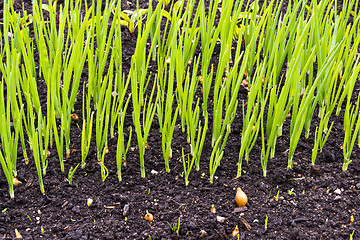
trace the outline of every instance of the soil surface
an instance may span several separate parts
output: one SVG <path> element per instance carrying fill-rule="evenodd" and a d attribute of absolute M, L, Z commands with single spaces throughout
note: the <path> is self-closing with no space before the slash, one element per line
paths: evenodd
<path fill-rule="evenodd" d="M 238 239 L 349 239 L 355 229 L 353 239 L 360 239 L 360 149 L 355 147 L 352 156 L 352 161 L 347 172 L 342 172 L 343 153 L 341 147 L 343 140 L 343 111 L 330 119 L 335 122 L 323 151 L 319 153 L 315 167 L 311 165 L 311 156 L 315 129 L 318 124 L 318 118 L 314 117 L 309 139 L 301 138 L 294 157 L 294 169 L 286 170 L 289 144 L 289 119 L 284 123 L 283 136 L 277 140 L 275 157 L 269 160 L 267 177 L 263 178 L 260 161 L 261 139 L 257 141 L 250 155 L 249 164 L 243 166 L 244 172 L 240 178 L 235 179 L 241 138 L 242 114 L 239 107 L 214 183 L 210 185 L 208 160 L 211 153 L 211 128 L 209 128 L 200 164 L 200 171 L 191 170 L 189 187 L 185 187 L 182 172 L 181 149 L 189 150 L 185 135 L 177 124 L 173 139 L 173 158 L 170 163 L 171 173 L 165 173 L 158 120 L 155 116 L 148 142 L 150 149 L 146 150 L 145 159 L 146 179 L 141 179 L 140 174 L 139 156 L 134 131 L 126 166 L 122 168 L 122 183 L 117 180 L 115 159 L 117 138 L 109 138 L 109 152 L 105 158 L 105 163 L 109 170 L 109 175 L 105 182 L 101 180 L 100 167 L 97 163 L 95 139 L 92 143 L 85 169 L 78 168 L 74 176 L 73 185 L 68 184 L 67 171 L 81 162 L 81 125 L 73 124 L 71 128 L 71 157 L 65 161 L 65 173 L 61 173 L 56 148 L 50 149 L 49 165 L 44 179 L 45 195 L 40 193 L 34 161 L 26 165 L 19 149 L 18 174 L 21 184 L 15 188 L 15 200 L 10 200 L 4 173 L 0 174 L 0 238 L 11 239 L 15 237 L 16 228 L 25 239 L 222 239 L 237 239 L 232 237 L 232 230 L 238 225 L 240 232 Z M 130 69 L 130 58 L 134 51 L 136 42 L 136 33 L 131 35 L 124 29 L 122 39 L 124 68 Z M 248 197 L 249 201 L 245 208 L 238 208 L 234 200 L 237 187 L 241 187 Z M 46 85 L 39 82 L 39 93 L 43 104 L 46 108 Z M 126 141 L 132 124 L 131 117 L 131 107 L 124 128 Z M 81 117 L 81 96 L 75 104 L 75 112 Z M 243 86 L 239 94 L 239 100 L 245 100 L 247 92 Z M 143 218 L 148 211 L 155 217 L 151 223 Z M 24 1 L 24 8 L 32 12 L 31 1 Z M 179 237 L 170 227 L 180 225 Z M 220 48 L 216 47 L 213 62 L 217 61 Z M 22 2 L 15 0 L 15 8 L 20 11 Z M 134 9 L 135 5 L 129 6 L 123 1 L 124 9 Z M 357 83 L 353 96 L 357 96 L 360 87 Z M 147 1 L 139 1 L 141 7 L 147 7 Z M 87 206 L 87 198 L 93 199 L 93 205 Z M 209 211 L 213 204 L 216 209 L 216 214 Z M 86 66 L 83 78 L 86 82 Z M 200 87 L 198 91 L 201 98 Z"/>

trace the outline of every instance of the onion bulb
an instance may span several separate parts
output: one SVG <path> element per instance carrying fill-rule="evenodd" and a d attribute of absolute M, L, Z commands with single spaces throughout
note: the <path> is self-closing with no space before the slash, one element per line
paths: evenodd
<path fill-rule="evenodd" d="M 87 205 L 89 208 L 91 204 L 92 206 L 93 200 L 94 199 L 89 198 L 87 200 Z"/>
<path fill-rule="evenodd" d="M 242 79 L 242 85 L 245 85 L 243 86 L 248 87 L 248 82 L 245 78 L 243 81 Z"/>
<path fill-rule="evenodd" d="M 248 200 L 247 195 L 243 192 L 241 188 L 237 188 L 237 192 L 235 197 L 235 201 L 236 201 L 238 207 L 243 207 L 247 204 Z"/>
<path fill-rule="evenodd" d="M 73 113 L 75 114 L 71 114 L 71 120 L 76 123 L 80 122 L 79 121 L 79 118 L 77 114 Z"/>
<path fill-rule="evenodd" d="M 13 180 L 13 185 L 15 186 L 19 186 L 17 185 L 21 184 L 21 181 L 17 180 L 19 179 L 14 177 Z"/>
<path fill-rule="evenodd" d="M 246 77 L 248 77 L 248 73 L 246 69 L 245 68 L 244 75 Z"/>
<path fill-rule="evenodd" d="M 22 236 L 16 228 L 15 231 L 15 238 L 24 238 Z"/>
<path fill-rule="evenodd" d="M 232 232 L 232 236 L 234 237 L 238 235 L 239 233 L 239 229 L 237 225 L 236 226 Z"/>
<path fill-rule="evenodd" d="M 215 214 L 216 213 L 216 209 L 214 205 L 212 205 L 210 211 L 211 209 L 211 212 Z"/>
<path fill-rule="evenodd" d="M 200 74 L 198 78 L 201 85 L 202 83 L 203 85 L 203 76 L 201 75 Z"/>
<path fill-rule="evenodd" d="M 144 218 L 146 220 L 150 222 L 152 222 L 154 218 L 152 214 L 148 212 L 147 212 Z"/>

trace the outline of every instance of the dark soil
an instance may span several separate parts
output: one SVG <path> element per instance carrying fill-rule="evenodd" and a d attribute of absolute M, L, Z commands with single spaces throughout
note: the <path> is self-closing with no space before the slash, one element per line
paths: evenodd
<path fill-rule="evenodd" d="M 347 172 L 342 172 L 343 153 L 341 147 L 343 141 L 342 112 L 339 117 L 332 117 L 331 121 L 336 121 L 322 153 L 319 153 L 316 166 L 311 168 L 311 157 L 314 134 L 318 121 L 315 113 L 309 139 L 301 138 L 294 157 L 294 168 L 286 171 L 289 142 L 289 119 L 284 123 L 283 136 L 278 139 L 274 158 L 269 160 L 267 177 L 263 178 L 260 161 L 261 141 L 257 142 L 250 155 L 250 161 L 248 165 L 243 166 L 244 172 L 240 178 L 235 179 L 241 138 L 241 111 L 239 110 L 225 149 L 224 156 L 216 173 L 214 184 L 209 183 L 208 159 L 211 153 L 211 129 L 208 130 L 199 172 L 193 169 L 190 175 L 190 185 L 185 187 L 182 175 L 181 148 L 188 148 L 185 135 L 177 126 L 173 138 L 173 158 L 170 164 L 171 172 L 166 174 L 161 149 L 161 136 L 159 132 L 159 126 L 155 117 L 149 139 L 150 149 L 146 151 L 145 161 L 146 179 L 140 177 L 139 157 L 135 134 L 133 136 L 126 166 L 122 168 L 122 183 L 117 180 L 115 158 L 117 138 L 109 139 L 109 152 L 106 156 L 105 163 L 109 170 L 109 176 L 105 182 L 101 182 L 100 167 L 96 161 L 94 140 L 88 157 L 85 169 L 78 169 L 74 176 L 74 183 L 70 186 L 67 180 L 67 171 L 81 162 L 81 126 L 71 125 L 71 147 L 74 151 L 65 163 L 65 173 L 61 173 L 55 146 L 51 151 L 47 173 L 44 178 L 45 196 L 40 193 L 34 161 L 26 166 L 19 149 L 18 174 L 22 184 L 15 188 L 15 200 L 10 200 L 7 183 L 1 171 L 0 180 L 0 239 L 14 239 L 16 228 L 25 239 L 199 239 L 232 239 L 231 234 L 236 225 L 240 230 L 239 239 L 348 239 L 355 229 L 353 239 L 360 239 L 360 149 L 356 146 L 352 155 L 352 161 Z M 124 67 L 130 68 L 127 63 L 134 51 L 137 37 L 124 31 L 122 36 Z M 250 200 L 245 208 L 237 208 L 234 198 L 238 187 L 242 188 Z M 46 86 L 39 84 L 39 91 L 43 100 L 41 104 L 46 105 Z M 128 136 L 128 127 L 132 125 L 130 110 L 125 129 L 125 140 Z M 81 117 L 81 99 L 80 96 L 75 106 L 75 112 Z M 154 219 L 151 223 L 143 219 L 147 211 L 153 214 Z M 180 218 L 179 236 L 171 231 L 171 227 L 178 224 Z M 239 100 L 246 99 L 246 89 L 241 89 L 239 96 Z M 25 8 L 31 12 L 31 1 L 25 1 Z M 87 205 L 87 198 L 91 198 L 95 201 L 89 208 Z M 22 2 L 15 1 L 15 7 L 20 11 Z M 209 211 L 213 204 L 216 208 L 216 214 Z M 354 95 L 357 96 L 360 87 L 358 83 Z M 215 51 L 214 62 L 218 57 L 219 51 Z M 146 6 L 148 1 L 140 1 L 142 6 Z M 267 229 L 265 224 L 267 218 Z"/>

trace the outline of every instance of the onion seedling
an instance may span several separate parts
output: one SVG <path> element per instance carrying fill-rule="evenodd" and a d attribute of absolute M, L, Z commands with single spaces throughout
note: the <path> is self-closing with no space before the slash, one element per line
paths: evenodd
<path fill-rule="evenodd" d="M 191 61 L 192 61 L 197 47 L 199 42 L 200 34 L 198 34 L 199 30 L 199 20 L 200 10 L 198 7 L 195 13 L 193 13 L 196 1 L 194 0 L 190 0 L 186 2 L 184 15 L 180 18 L 180 29 L 179 33 L 183 47 L 183 54 L 182 63 L 185 68 Z M 175 12 L 177 8 L 182 6 L 175 6 Z M 175 18 L 172 22 L 174 25 Z"/>
<path fill-rule="evenodd" d="M 343 43 L 339 43 L 326 58 L 326 62 L 321 69 L 318 70 L 318 74 L 313 84 L 314 85 L 309 86 L 306 88 L 300 105 L 298 111 L 295 112 L 298 114 L 292 114 L 291 126 L 290 142 L 288 164 L 288 169 L 292 168 L 293 162 L 293 156 L 303 128 L 306 121 L 310 121 L 306 118 L 313 117 L 308 115 L 309 108 L 313 109 L 314 104 L 317 104 L 319 97 L 318 95 L 314 96 L 315 89 L 319 86 L 319 92 L 326 82 L 321 82 L 321 78 L 327 78 L 332 71 L 330 70 L 337 67 L 334 64 L 339 56 L 338 52 L 342 44 Z M 305 69 L 302 71 L 301 76 L 305 75 Z"/>
<path fill-rule="evenodd" d="M 177 235 L 178 236 L 179 236 L 180 226 L 180 216 L 178 219 L 178 223 L 176 224 L 175 222 L 172 226 L 168 221 L 168 225 L 170 226 L 171 230 L 172 233 L 176 233 Z"/>
<path fill-rule="evenodd" d="M 195 104 L 195 108 L 193 111 L 193 105 L 195 92 L 195 88 L 198 82 L 198 77 L 196 77 L 197 68 L 199 64 L 199 58 L 196 60 L 195 58 L 195 65 L 192 72 L 191 81 L 190 78 L 190 74 L 188 69 L 184 82 L 184 87 L 182 82 L 183 80 L 183 75 L 177 71 L 177 81 L 178 97 L 178 101 L 180 105 L 183 128 L 184 130 L 184 124 L 183 120 L 187 121 L 186 122 L 187 130 L 187 140 L 190 145 L 190 154 L 195 157 L 195 165 L 198 172 L 199 169 L 199 162 L 206 133 L 208 126 L 208 117 L 205 113 L 205 123 L 203 133 L 201 136 L 201 121 L 199 121 L 200 111 L 199 102 L 199 98 Z M 198 137 L 196 140 L 196 133 L 198 130 Z"/>
<path fill-rule="evenodd" d="M 132 132 L 132 128 L 130 128 L 130 134 L 127 146 L 125 149 L 124 142 L 124 138 L 123 131 L 126 111 L 132 94 L 129 95 L 124 108 L 124 101 L 126 94 L 130 81 L 130 76 L 125 82 L 125 75 L 122 74 L 122 54 L 121 33 L 121 29 L 119 24 L 115 30 L 115 34 L 113 43 L 112 56 L 114 56 L 114 62 L 116 70 L 115 81 L 113 96 L 113 100 L 111 110 L 110 112 L 111 116 L 110 129 L 110 133 L 111 137 L 114 137 L 114 128 L 117 120 L 118 122 L 118 138 L 116 154 L 117 170 L 118 178 L 121 182 L 121 170 L 122 160 L 126 161 L 126 155 L 128 151 L 130 144 Z M 122 14 L 115 14 L 113 15 L 117 16 L 117 20 L 119 23 Z M 120 7 L 117 6 L 115 11 L 120 11 Z"/>
<path fill-rule="evenodd" d="M 111 95 L 113 88 L 112 86 L 114 59 L 112 54 L 108 72 L 106 76 L 101 84 L 101 88 L 99 94 L 96 112 L 96 119 L 95 117 L 96 125 L 96 141 L 97 153 L 98 161 L 101 161 L 101 151 L 108 148 L 107 144 L 108 140 L 108 133 L 110 117 L 111 101 Z"/>
<path fill-rule="evenodd" d="M 217 141 L 213 149 L 212 153 L 210 157 L 209 167 L 210 177 L 209 179 L 211 184 L 213 181 L 217 167 L 220 165 L 220 162 L 223 156 L 223 149 L 219 147 L 220 143 L 222 139 L 222 136 L 220 136 Z M 230 125 L 228 125 L 228 129 L 226 133 L 224 142 L 226 142 L 227 139 L 230 132 Z M 215 150 L 216 148 L 216 152 Z"/>
<path fill-rule="evenodd" d="M 201 125 L 201 121 L 198 122 L 198 126 L 197 131 L 198 133 L 196 143 L 191 143 L 194 144 L 189 147 L 193 150 L 191 163 L 189 165 L 189 161 L 188 159 L 188 164 L 187 168 L 185 165 L 184 158 L 183 157 L 184 171 L 186 172 L 185 176 L 185 180 L 186 186 L 188 185 L 189 181 L 188 182 L 188 177 L 189 175 L 194 162 L 195 160 L 195 164 L 197 168 L 198 171 L 199 169 L 199 162 L 202 151 L 203 145 L 204 143 L 207 130 L 208 122 L 208 117 L 209 116 L 205 115 L 205 122 L 203 128 Z M 199 108 L 197 103 L 197 115 L 199 115 L 198 110 L 199 112 Z M 195 124 L 195 121 L 190 123 Z"/>
<path fill-rule="evenodd" d="M 11 61 L 11 66 L 6 66 L 4 80 L 0 82 L 1 86 L 0 87 L 0 114 L 2 118 L 2 126 L 0 132 L 1 144 L 1 148 L 3 151 L 4 159 L 11 161 L 11 176 L 17 176 L 17 155 L 18 145 L 20 134 L 23 131 L 22 126 L 22 119 L 24 114 L 23 105 L 19 107 L 16 94 L 18 89 L 17 85 L 19 80 L 19 72 L 17 68 L 19 64 L 19 59 L 15 49 L 6 55 Z M 11 121 L 14 128 L 12 132 L 11 125 Z M 6 97 L 4 96 L 6 91 L 7 93 Z M 17 97 L 21 99 L 21 96 Z M 6 85 L 6 90 L 5 89 L 5 83 Z"/>
<path fill-rule="evenodd" d="M 213 68 L 212 66 L 209 74 L 209 68 L 211 57 L 214 51 L 220 32 L 220 28 L 215 28 L 215 19 L 219 4 L 222 1 L 218 0 L 211 0 L 209 4 L 208 12 L 206 14 L 205 8 L 205 4 L 204 0 L 200 0 L 198 6 L 200 18 L 200 30 L 201 40 L 202 60 L 201 69 L 203 81 L 202 87 L 203 89 L 203 102 L 202 107 L 203 111 L 203 115 L 207 114 L 208 104 L 208 99 L 212 83 L 213 72 Z"/>
<path fill-rule="evenodd" d="M 68 178 L 69 185 L 72 185 L 73 176 L 75 172 L 80 164 L 76 164 L 78 165 L 74 168 L 72 167 L 69 169 Z"/>
<path fill-rule="evenodd" d="M 237 178 L 241 176 L 242 168 L 242 163 L 243 157 L 245 154 L 245 159 L 248 165 L 249 159 L 249 154 L 255 144 L 260 128 L 264 128 L 262 124 L 260 124 L 264 114 L 265 106 L 267 102 L 270 92 L 270 90 L 267 91 L 266 97 L 263 97 L 262 88 L 262 77 L 265 69 L 263 64 L 263 67 L 259 66 L 262 70 L 261 71 L 257 70 L 255 74 L 255 79 L 252 86 L 250 91 L 247 96 L 246 113 L 245 112 L 245 103 L 243 103 L 243 125 L 241 141 L 241 145 L 239 155 L 238 169 L 237 174 Z"/>
<path fill-rule="evenodd" d="M 109 172 L 107 168 L 104 163 L 105 156 L 107 149 L 105 146 L 102 153 L 100 164 L 101 170 L 101 177 L 103 182 L 105 181 L 108 176 Z"/>
<path fill-rule="evenodd" d="M 235 117 L 238 103 L 237 99 L 237 95 L 240 88 L 241 79 L 240 76 L 245 72 L 245 65 L 240 69 L 240 73 L 237 72 L 239 62 L 241 58 L 237 58 L 236 62 L 223 81 L 223 73 L 229 70 L 229 62 L 231 58 L 231 52 L 229 49 L 232 44 L 233 36 L 237 22 L 237 18 L 229 16 L 232 11 L 233 11 L 234 16 L 238 16 L 240 12 L 243 1 L 240 3 L 237 1 L 234 7 L 233 2 L 229 1 L 225 5 L 224 1 L 221 10 L 222 14 L 220 20 L 218 28 L 220 29 L 221 47 L 220 58 L 214 85 L 213 131 L 212 138 L 212 144 L 213 148 L 210 160 L 210 181 L 212 184 L 214 175 L 222 157 L 224 148 L 231 129 L 231 124 Z M 223 119 L 223 108 L 225 104 L 225 116 Z M 241 38 L 237 46 L 238 50 L 241 45 Z M 238 73 L 238 77 L 234 76 Z"/>
<path fill-rule="evenodd" d="M 191 161 L 190 158 L 189 154 L 187 154 L 187 161 L 184 154 L 184 150 L 182 147 L 182 160 L 183 164 L 184 172 L 185 186 L 188 186 L 189 182 L 189 180 L 188 178 L 194 163 L 194 162 L 195 159 L 193 155 Z"/>
<path fill-rule="evenodd" d="M 50 132 L 50 126 L 47 122 L 45 116 L 43 119 L 42 115 L 41 108 L 39 109 L 38 118 L 38 129 L 37 127 L 39 134 L 39 149 L 41 158 L 43 175 L 46 175 L 46 171 L 48 164 L 47 158 L 48 156 L 48 151 Z"/>
<path fill-rule="evenodd" d="M 30 116 L 31 118 L 31 128 L 32 132 L 29 133 L 32 135 L 30 144 L 31 144 L 33 151 L 33 155 L 35 163 L 38 176 L 39 186 L 40 184 L 40 189 L 42 194 L 45 194 L 45 190 L 44 188 L 42 175 L 41 155 L 44 146 L 40 145 L 42 134 L 35 130 L 35 113 L 34 113 Z M 39 127 L 41 124 L 41 120 L 43 120 L 39 118 L 38 121 Z"/>
<path fill-rule="evenodd" d="M 349 54 L 344 54 L 345 59 L 344 68 L 343 74 L 341 78 L 341 82 L 338 86 L 344 86 L 337 106 L 336 115 L 339 115 L 341 110 L 342 104 L 345 99 L 346 96 L 351 96 L 353 92 L 354 86 L 357 79 L 357 76 L 356 71 L 358 74 L 359 70 L 359 57 L 355 57 L 357 56 L 357 51 L 360 41 L 360 36 L 358 33 L 357 36 L 353 44 L 351 44 L 352 38 L 350 37 L 347 39 L 345 52 L 351 51 L 350 52 Z M 354 26 L 359 22 L 360 17 L 358 17 L 355 21 L 353 26 L 349 34 L 351 36 L 355 35 L 355 30 L 357 30 L 358 29 Z M 350 46 L 353 46 L 350 51 L 349 48 Z M 354 61 L 356 62 L 354 65 Z"/>
<path fill-rule="evenodd" d="M 126 157 L 128 150 L 129 149 L 132 136 L 132 128 L 130 128 L 130 131 L 128 141 L 126 148 L 125 149 L 124 140 L 124 136 L 123 132 L 126 112 L 131 96 L 130 94 L 124 108 L 124 109 L 121 110 L 119 114 L 118 127 L 118 138 L 116 156 L 117 169 L 118 179 L 120 181 L 122 181 L 121 173 L 122 161 L 126 162 Z"/>
<path fill-rule="evenodd" d="M 153 103 L 153 99 L 158 77 L 157 75 L 149 98 L 143 96 L 150 81 L 146 80 L 149 63 L 153 46 L 151 46 L 148 57 L 146 58 L 146 44 L 153 23 L 157 26 L 155 35 L 157 35 L 160 29 L 161 14 L 159 17 L 159 12 L 161 7 L 159 3 L 152 15 L 148 15 L 147 25 L 143 29 L 142 20 L 138 17 L 139 31 L 135 53 L 132 57 L 131 62 L 130 76 L 133 108 L 134 109 L 132 115 L 138 142 L 140 158 L 141 177 L 145 178 L 144 156 L 145 152 L 145 147 L 156 109 L 157 101 L 158 103 L 159 93 L 156 97 L 155 103 Z M 141 116 L 142 111 L 142 121 L 140 120 Z"/>
<path fill-rule="evenodd" d="M 120 13 L 121 19 L 118 23 L 123 26 L 125 26 L 128 30 L 130 34 L 134 34 L 133 33 L 137 25 L 137 19 L 140 18 L 144 18 L 144 14 L 145 16 L 147 14 L 149 10 L 147 9 L 138 9 L 134 11 L 129 10 L 125 10 Z"/>
<path fill-rule="evenodd" d="M 330 127 L 327 131 L 324 137 L 323 135 L 324 127 L 324 121 L 327 116 L 324 116 L 325 112 L 325 108 L 322 108 L 322 112 L 320 117 L 321 117 L 320 121 L 319 126 L 316 127 L 315 134 L 314 147 L 312 151 L 312 165 L 315 165 L 315 162 L 317 154 L 319 148 L 320 146 L 320 152 L 321 152 L 326 141 L 329 136 L 330 133 L 334 122 L 333 121 Z M 326 114 L 329 115 L 331 114 Z"/>
<path fill-rule="evenodd" d="M 187 131 L 187 141 L 190 142 L 191 140 L 191 129 L 197 127 L 197 125 L 191 126 L 189 122 L 189 117 L 192 117 L 194 115 L 188 111 L 192 111 L 192 104 L 194 100 L 195 91 L 198 84 L 198 77 L 196 77 L 199 64 L 201 58 L 195 58 L 194 64 L 191 77 L 190 76 L 190 69 L 188 68 L 185 75 L 185 66 L 182 64 L 176 64 L 176 69 L 177 94 L 177 98 L 179 109 L 180 116 L 181 120 L 182 132 L 185 132 L 185 128 Z M 183 46 L 183 35 L 180 35 L 180 39 L 178 45 L 173 47 L 177 49 L 174 50 L 173 57 L 180 60 L 180 62 L 183 62 L 184 55 Z"/>
<path fill-rule="evenodd" d="M 116 122 L 118 118 L 125 114 L 126 110 L 124 107 L 124 103 L 126 94 L 130 81 L 130 77 L 128 77 L 126 81 L 125 75 L 122 71 L 122 58 L 121 29 L 119 25 L 116 29 L 114 38 L 113 47 L 112 52 L 113 50 L 115 68 L 116 70 L 115 79 L 114 92 L 112 93 L 113 97 L 113 100 L 111 109 L 111 113 L 110 132 L 111 137 L 114 137 L 114 129 Z M 128 99 L 130 99 L 130 95 L 129 97 Z"/>
<path fill-rule="evenodd" d="M 343 149 L 344 160 L 342 168 L 343 171 L 347 171 L 348 166 L 351 162 L 350 158 L 355 142 L 355 141 L 358 136 L 359 131 L 360 127 L 360 120 L 359 107 L 360 93 L 359 93 L 357 102 L 356 103 L 356 107 L 351 105 L 350 98 L 349 98 L 345 109 L 344 120 L 344 130 L 345 134 L 344 138 Z"/>
<path fill-rule="evenodd" d="M 68 98 L 68 96 L 64 89 L 62 88 L 62 101 L 60 120 L 61 118 L 61 129 L 64 133 L 65 140 L 66 158 L 69 158 L 70 156 L 70 136 L 71 116 L 71 109 L 70 102 Z"/>
<path fill-rule="evenodd" d="M 314 147 L 312 153 L 312 165 L 314 165 L 317 156 L 318 148 L 320 148 L 320 152 L 322 152 L 323 147 L 330 133 L 333 123 L 333 121 L 329 129 L 328 127 L 328 122 L 331 115 L 334 109 L 341 91 L 341 88 L 338 88 L 337 84 L 337 77 L 336 73 L 338 73 L 341 65 L 340 63 L 334 63 L 339 67 L 332 68 L 332 76 L 330 81 L 329 79 L 329 85 L 325 93 L 325 102 L 324 107 L 320 107 L 319 110 L 322 113 L 319 113 L 320 118 L 320 122 L 318 126 L 315 131 L 315 136 Z M 341 60 L 338 58 L 338 62 Z M 322 135 L 325 134 L 325 136 Z"/>
<path fill-rule="evenodd" d="M 145 152 L 145 147 L 150 129 L 156 110 L 155 105 L 158 101 L 158 97 L 156 98 L 155 103 L 152 103 L 155 88 L 156 80 L 154 81 L 154 85 L 148 102 L 146 97 L 145 100 L 143 109 L 142 126 L 140 120 L 141 104 L 138 98 L 139 96 L 137 92 L 136 86 L 134 80 L 132 80 L 132 94 L 133 106 L 134 110 L 132 116 L 138 142 L 140 157 L 141 178 L 145 178 L 144 156 Z"/>
<path fill-rule="evenodd" d="M 63 153 L 63 138 L 64 134 L 62 129 L 60 127 L 60 134 L 58 128 L 56 121 L 55 112 L 54 102 L 51 102 L 50 105 L 50 111 L 51 124 L 52 128 L 53 126 L 55 144 L 56 144 L 57 151 L 59 158 L 61 171 L 64 172 Z"/>
<path fill-rule="evenodd" d="M 85 160 L 86 160 L 90 146 L 91 140 L 93 121 L 93 117 L 94 113 L 92 112 L 91 111 L 90 102 L 90 98 L 91 98 L 89 93 L 88 91 L 86 99 L 85 97 L 85 83 L 83 86 L 83 94 L 82 109 L 83 115 L 82 113 L 83 119 L 82 131 L 81 146 L 81 153 L 82 157 L 81 168 L 84 169 L 86 164 Z M 86 103 L 86 113 L 85 110 L 85 101 Z"/>
<path fill-rule="evenodd" d="M 102 90 L 105 67 L 109 58 L 113 59 L 114 56 L 109 56 L 111 46 L 113 45 L 114 35 L 117 24 L 115 20 L 113 20 L 109 29 L 109 22 L 111 13 L 115 13 L 113 19 L 118 19 L 118 15 L 120 11 L 121 4 L 119 3 L 114 12 L 115 0 L 106 1 L 105 7 L 102 15 L 102 0 L 97 1 L 96 12 L 94 10 L 91 20 L 91 27 L 88 33 L 90 36 L 89 43 L 90 41 L 89 51 L 87 52 L 88 56 L 88 67 L 89 71 L 88 90 L 93 98 L 94 104 L 94 109 L 97 111 L 98 107 L 100 92 Z M 110 72 L 108 70 L 107 74 L 108 76 Z M 102 151 L 100 147 L 99 151 Z"/>
<path fill-rule="evenodd" d="M 14 176 L 13 171 L 13 163 L 10 154 L 5 154 L 5 158 L 3 155 L 1 150 L 0 152 L 0 162 L 4 173 L 8 183 L 9 189 L 10 198 L 14 200 L 14 187 L 13 180 Z M 6 146 L 3 141 L 9 140 L 11 139 L 8 139 L 10 131 L 10 127 L 9 116 L 8 119 L 5 115 L 10 116 L 10 114 L 5 114 L 5 110 L 3 94 L 4 83 L 1 84 L 0 101 L 0 116 L 3 120 L 1 121 L 0 128 L 1 126 L 0 134 L 3 145 Z M 9 149 L 10 148 L 5 148 L 5 150 Z M 2 148 L 4 151 L 4 147 L 3 146 Z"/>
<path fill-rule="evenodd" d="M 163 76 L 158 78 L 158 86 L 159 100 L 157 106 L 157 110 L 160 128 L 160 131 L 162 135 L 162 147 L 163 155 L 165 163 L 165 168 L 166 172 L 170 172 L 169 161 L 172 157 L 172 151 L 171 144 L 175 127 L 176 122 L 179 110 L 179 105 L 176 109 L 174 113 L 173 110 L 174 88 L 173 86 L 174 72 L 176 64 L 175 62 L 175 58 L 171 58 L 170 63 L 169 74 L 163 58 L 162 60 L 158 59 L 159 70 L 159 74 Z M 165 71 L 162 74 L 161 70 Z M 165 90 L 166 92 L 166 99 L 165 96 Z"/>

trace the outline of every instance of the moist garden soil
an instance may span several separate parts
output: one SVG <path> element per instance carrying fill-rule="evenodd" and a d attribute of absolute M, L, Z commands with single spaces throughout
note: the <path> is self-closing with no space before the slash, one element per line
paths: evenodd
<path fill-rule="evenodd" d="M 126 166 L 122 167 L 122 182 L 117 179 L 115 158 L 117 138 L 109 138 L 109 152 L 106 156 L 105 163 L 109 170 L 109 176 L 105 182 L 101 182 L 100 167 L 96 161 L 96 148 L 93 140 L 85 169 L 78 168 L 74 176 L 73 185 L 69 185 L 67 178 L 67 171 L 81 162 L 81 124 L 71 124 L 71 145 L 72 153 L 65 163 L 65 173 L 61 173 L 56 148 L 50 149 L 49 165 L 44 179 L 45 195 L 40 193 L 35 165 L 31 156 L 30 163 L 26 165 L 19 148 L 18 176 L 22 184 L 15 188 L 15 199 L 11 200 L 8 193 L 8 188 L 4 174 L 0 174 L 0 238 L 11 239 L 15 237 L 15 228 L 19 231 L 24 239 L 220 239 L 348 239 L 355 229 L 353 239 L 360 239 L 360 152 L 357 145 L 354 149 L 348 171 L 342 172 L 343 153 L 341 148 L 343 141 L 343 110 L 339 116 L 332 117 L 331 121 L 335 122 L 322 153 L 318 154 L 315 166 L 311 166 L 311 156 L 314 138 L 314 132 L 318 122 L 315 111 L 309 139 L 301 138 L 294 157 L 294 168 L 286 171 L 289 143 L 289 119 L 284 122 L 283 135 L 277 141 L 275 157 L 269 160 L 267 178 L 263 177 L 260 161 L 261 142 L 259 138 L 250 155 L 249 165 L 244 164 L 242 177 L 235 179 L 241 138 L 241 112 L 238 107 L 238 113 L 233 124 L 221 164 L 216 173 L 215 183 L 210 185 L 208 164 L 211 151 L 211 127 L 208 131 L 200 165 L 200 172 L 193 169 L 190 175 L 190 184 L 186 188 L 182 174 L 181 149 L 189 150 L 186 135 L 178 125 L 175 130 L 172 144 L 173 148 L 173 158 L 170 163 L 171 172 L 166 174 L 161 149 L 161 138 L 156 116 L 153 123 L 148 143 L 150 147 L 145 154 L 146 178 L 142 179 L 140 173 L 139 157 L 135 133 L 133 136 Z M 131 36 L 125 29 L 122 38 L 124 69 L 129 69 L 131 56 L 134 52 L 136 41 L 136 32 Z M 248 197 L 249 201 L 245 208 L 238 208 L 234 200 L 237 187 L 241 187 Z M 39 81 L 39 92 L 43 108 L 46 104 L 46 85 Z M 129 129 L 132 125 L 130 107 L 125 126 L 125 139 L 128 138 Z M 81 117 L 82 102 L 80 96 L 75 105 L 75 112 Z M 239 94 L 239 102 L 246 99 L 247 91 L 243 86 Z M 153 214 L 154 220 L 150 223 L 143 218 L 147 212 Z M 24 1 L 24 8 L 32 13 L 31 0 Z M 237 225 L 240 230 L 239 237 L 232 237 L 232 231 Z M 218 59 L 220 47 L 215 48 L 213 62 Z M 15 0 L 15 8 L 19 11 L 22 7 L 22 2 Z M 171 226 L 179 226 L 179 236 L 171 230 Z M 360 86 L 357 82 L 353 96 L 357 96 Z M 88 208 L 87 198 L 93 199 L 93 204 Z M 147 7 L 147 1 L 140 1 L 140 6 Z M 216 209 L 216 214 L 209 211 L 213 204 Z M 84 69 L 83 82 L 88 77 Z M 123 3 L 125 9 L 130 7 Z"/>

